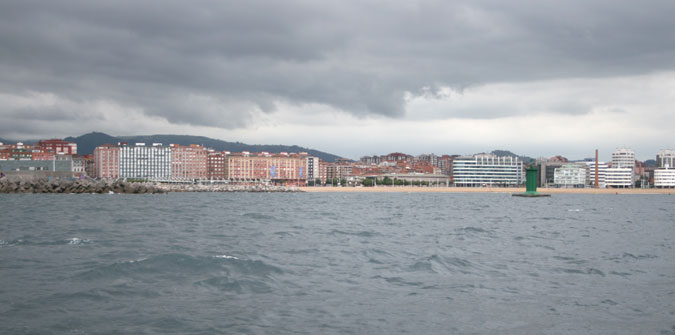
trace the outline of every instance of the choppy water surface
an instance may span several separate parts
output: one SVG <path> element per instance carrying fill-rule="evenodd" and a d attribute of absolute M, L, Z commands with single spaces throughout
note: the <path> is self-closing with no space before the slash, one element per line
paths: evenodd
<path fill-rule="evenodd" d="M 526 199 L 497 194 L 199 194 L 154 195 L 0 195 L 0 333 L 13 334 L 35 333 L 205 334 L 218 333 L 268 334 L 366 334 L 675 334 L 675 195 L 555 195 L 550 198 Z"/>

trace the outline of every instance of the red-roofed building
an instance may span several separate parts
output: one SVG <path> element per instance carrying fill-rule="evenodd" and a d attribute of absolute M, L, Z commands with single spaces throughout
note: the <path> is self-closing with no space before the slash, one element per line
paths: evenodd
<path fill-rule="evenodd" d="M 56 154 L 62 154 L 73 155 L 77 154 L 77 145 L 76 143 L 64 141 L 60 139 L 52 139 L 48 140 L 40 140 L 36 146 L 43 151 L 48 151 L 52 152 Z"/>

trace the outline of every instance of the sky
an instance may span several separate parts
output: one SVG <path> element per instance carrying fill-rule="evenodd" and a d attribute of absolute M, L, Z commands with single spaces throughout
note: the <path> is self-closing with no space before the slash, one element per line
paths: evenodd
<path fill-rule="evenodd" d="M 533 157 L 564 156 L 574 160 L 593 156 L 596 148 L 605 161 L 618 146 L 632 148 L 639 160 L 653 159 L 659 149 L 675 148 L 675 26 L 673 1 L 497 0 L 452 1 L 337 0 L 307 1 L 150 0 L 146 1 L 109 0 L 5 0 L 0 3 L 0 137 L 12 139 L 58 138 L 98 131 L 112 135 L 189 134 L 254 144 L 296 144 L 349 158 L 393 152 L 451 154 L 470 154 L 502 149 Z"/>

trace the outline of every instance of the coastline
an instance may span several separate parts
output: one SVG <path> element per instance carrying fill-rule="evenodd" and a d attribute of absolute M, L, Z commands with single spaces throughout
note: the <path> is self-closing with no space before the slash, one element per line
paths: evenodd
<path fill-rule="evenodd" d="M 377 186 L 375 187 L 299 187 L 298 190 L 311 193 L 338 193 L 342 192 L 351 193 L 434 193 L 520 193 L 525 193 L 525 187 L 517 188 L 485 187 L 468 188 L 460 187 L 424 187 L 402 186 L 390 187 L 392 186 Z M 607 189 L 581 188 L 538 188 L 537 192 L 543 194 L 647 194 L 675 194 L 675 189 L 642 189 L 638 188 L 616 189 L 611 188 Z"/>

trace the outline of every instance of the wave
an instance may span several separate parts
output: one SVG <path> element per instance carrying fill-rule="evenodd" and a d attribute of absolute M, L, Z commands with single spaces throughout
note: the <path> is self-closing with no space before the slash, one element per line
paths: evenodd
<path fill-rule="evenodd" d="M 473 263 L 468 260 L 456 257 L 443 257 L 435 254 L 416 262 L 412 265 L 408 267 L 408 271 L 417 271 L 433 273 L 452 272 L 468 273 L 477 268 Z"/>
<path fill-rule="evenodd" d="M 272 275 L 285 273 L 280 268 L 267 264 L 259 260 L 247 260 L 227 255 L 205 256 L 195 256 L 173 253 L 171 254 L 164 254 L 143 258 L 122 261 L 111 264 L 102 265 L 78 274 L 77 278 L 85 280 L 113 280 L 121 278 L 131 278 L 141 280 L 154 280 L 163 279 L 181 281 L 210 276 L 240 277 L 245 276 L 253 278 L 265 278 Z"/>
<path fill-rule="evenodd" d="M 380 236 L 381 234 L 376 232 L 368 231 L 363 231 L 353 232 L 343 231 L 334 229 L 329 232 L 329 234 L 334 235 L 347 235 L 363 237 L 371 237 Z"/>
<path fill-rule="evenodd" d="M 245 213 L 241 215 L 242 217 L 250 219 L 263 221 L 270 222 L 274 222 L 279 220 L 274 216 L 259 213 L 253 212 L 249 212 L 251 213 Z"/>
<path fill-rule="evenodd" d="M 556 268 L 555 271 L 569 274 L 573 274 L 594 275 L 598 275 L 602 277 L 605 277 L 605 273 L 600 270 L 594 268 L 578 269 L 560 268 Z"/>
<path fill-rule="evenodd" d="M 83 245 L 93 243 L 91 240 L 85 238 L 74 237 L 67 239 L 63 240 L 45 241 L 37 242 L 32 240 L 24 239 L 17 239 L 9 241 L 0 240 L 0 247 L 4 247 L 23 246 L 43 246 L 66 245 Z"/>

